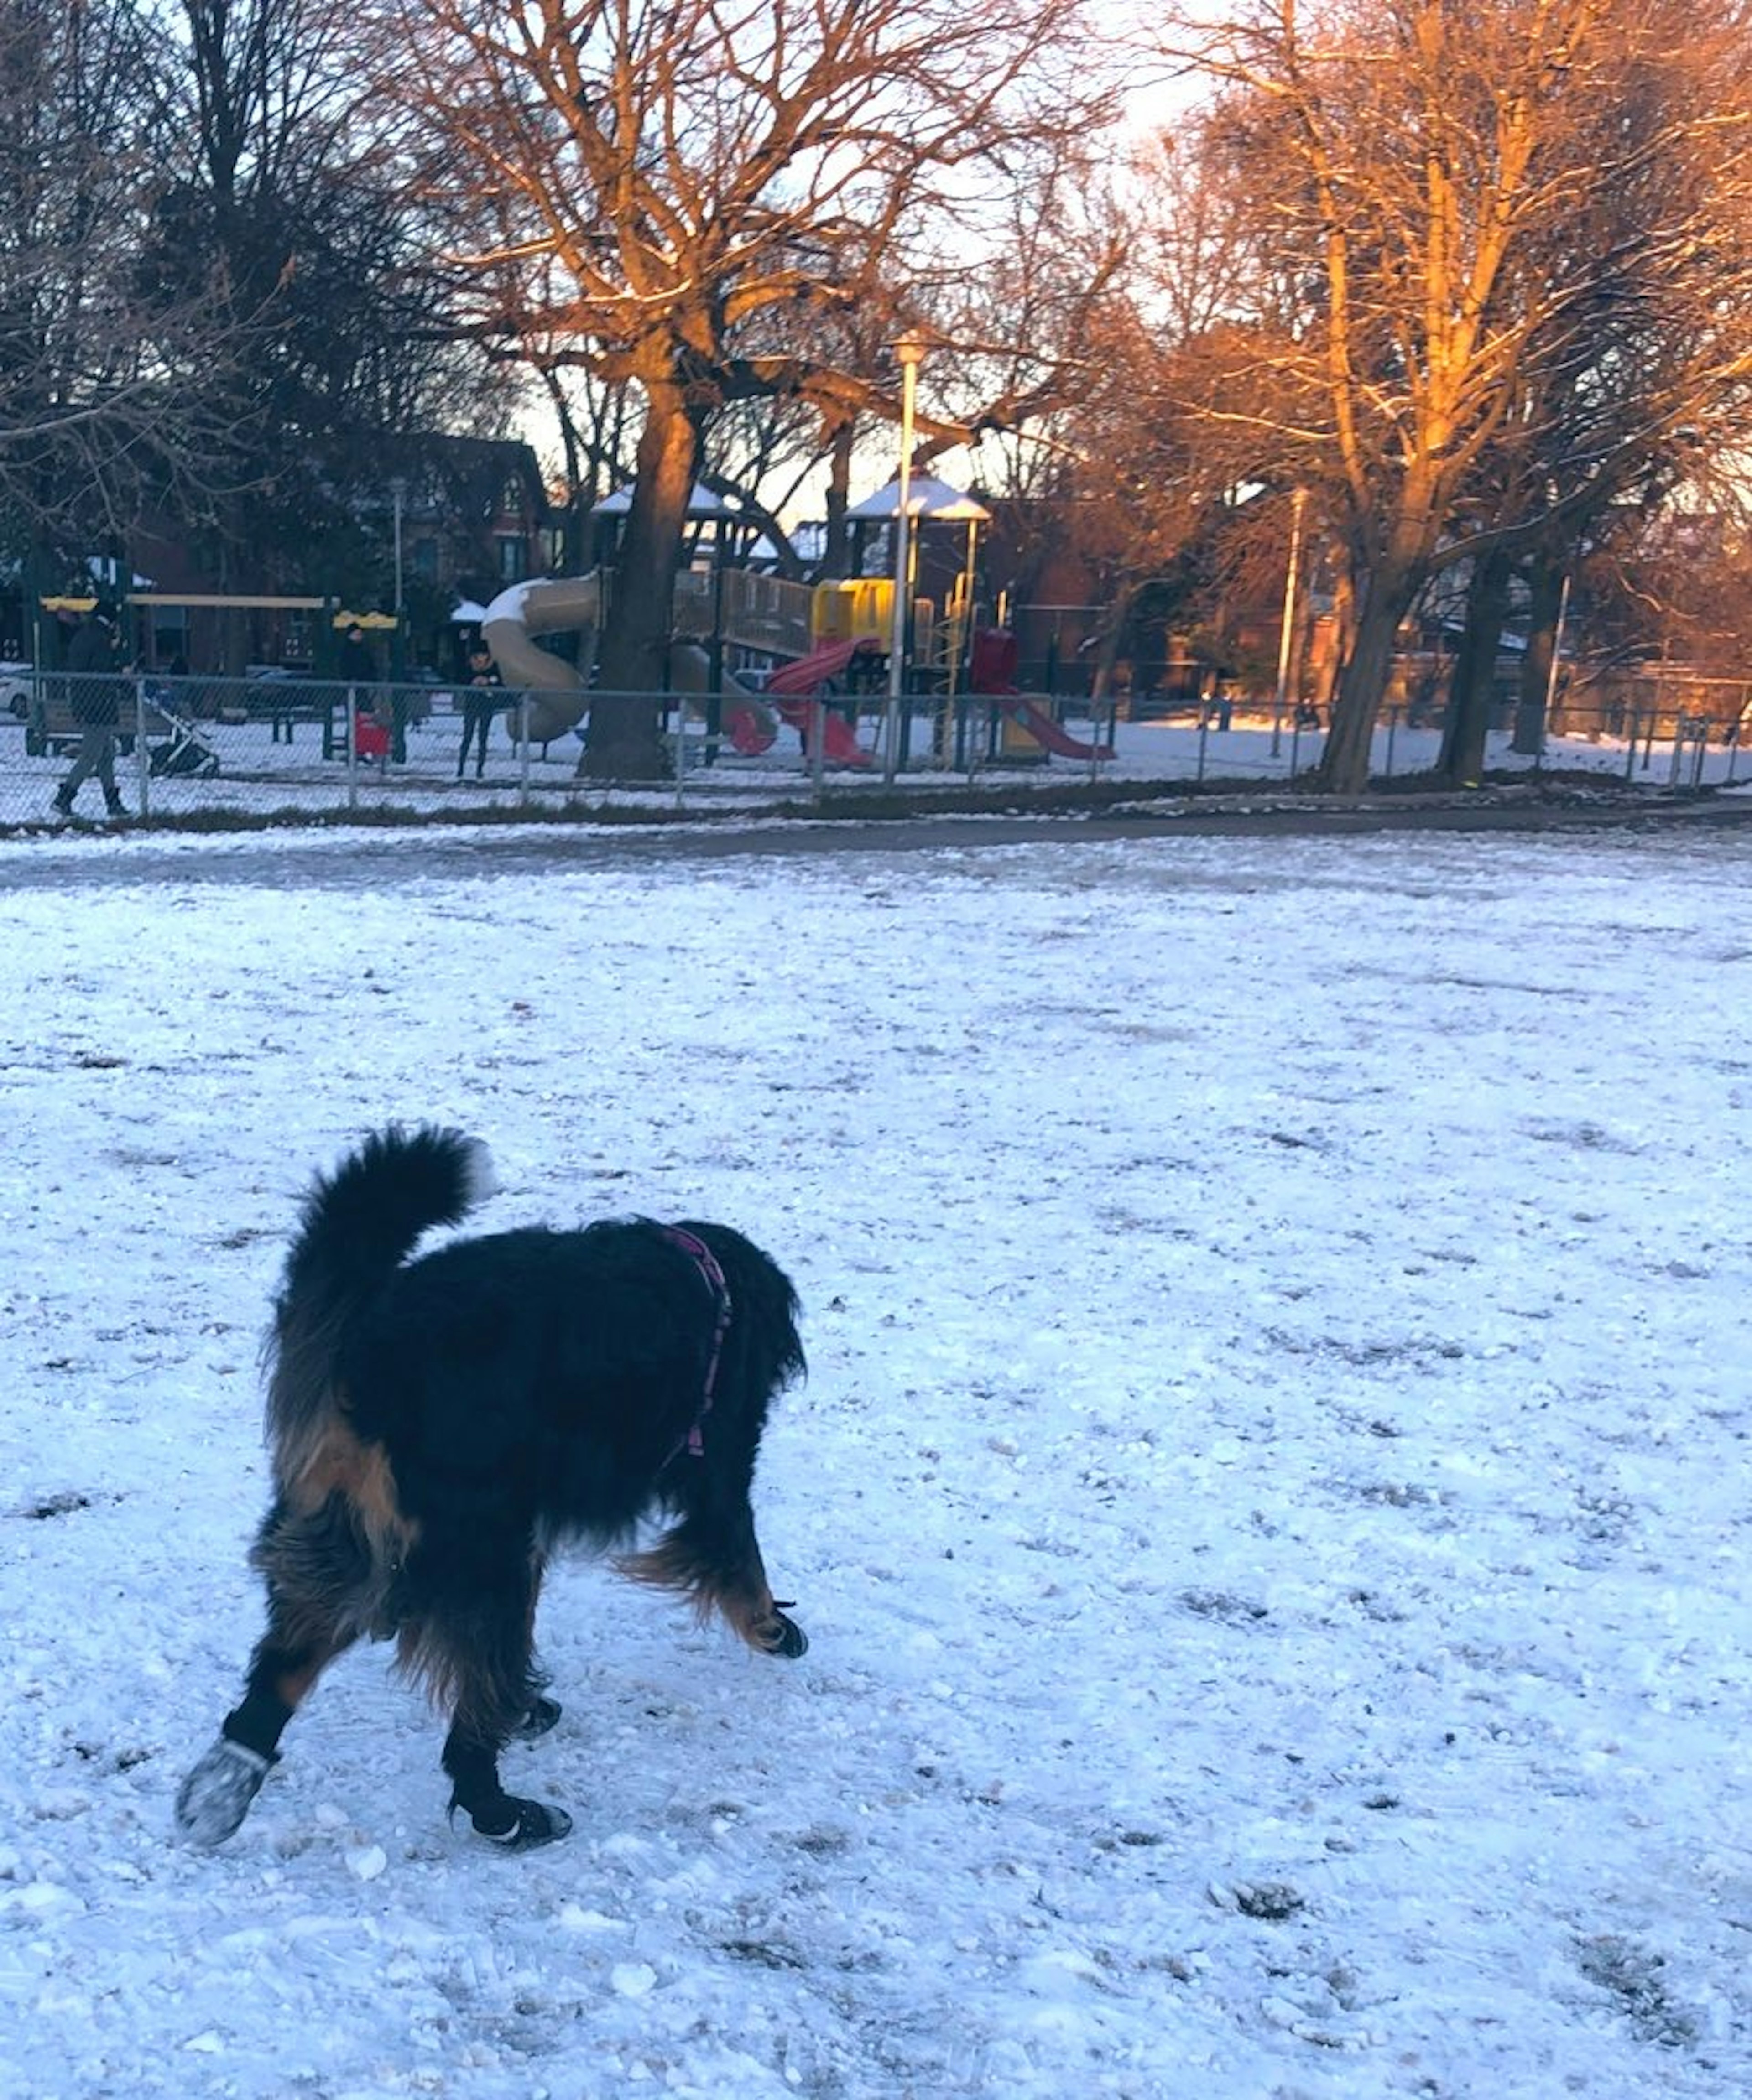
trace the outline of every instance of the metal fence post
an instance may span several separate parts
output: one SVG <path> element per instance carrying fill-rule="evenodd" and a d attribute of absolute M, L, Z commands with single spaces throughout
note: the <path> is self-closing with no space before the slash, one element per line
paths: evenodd
<path fill-rule="evenodd" d="M 346 699 L 346 762 L 347 805 L 350 810 L 356 809 L 358 798 L 357 774 L 358 692 L 356 686 L 350 684 L 347 687 Z"/>
<path fill-rule="evenodd" d="M 530 735 L 530 690 L 527 686 L 521 690 L 519 699 L 519 796 L 521 802 L 527 805 L 530 799 L 531 744 Z"/>
<path fill-rule="evenodd" d="M 138 814 L 143 822 L 149 819 L 150 755 L 147 735 L 147 706 L 144 676 L 139 674 L 134 681 L 135 718 L 135 757 L 138 796 Z"/>

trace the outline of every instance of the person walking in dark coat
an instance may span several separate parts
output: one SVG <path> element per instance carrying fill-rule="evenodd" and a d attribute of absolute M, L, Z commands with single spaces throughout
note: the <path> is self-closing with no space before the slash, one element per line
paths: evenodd
<path fill-rule="evenodd" d="M 70 678 L 70 706 L 82 735 L 74 761 L 55 796 L 55 808 L 63 816 L 71 816 L 77 792 L 86 779 L 95 774 L 103 789 L 108 813 L 113 818 L 128 814 L 115 779 L 115 753 L 121 709 L 120 643 L 114 607 L 101 598 L 82 620 L 68 646 L 65 663 Z"/>
<path fill-rule="evenodd" d="M 377 756 L 376 727 L 383 724 L 382 712 L 373 697 L 359 689 L 376 684 L 378 677 L 377 663 L 361 625 L 355 620 L 346 629 L 339 654 L 339 675 L 347 687 L 347 718 L 355 752 L 361 756 Z M 360 734 L 360 717 L 369 717 L 364 736 Z M 330 743 L 325 735 L 324 757 L 329 756 Z"/>
<path fill-rule="evenodd" d="M 471 741 L 476 750 L 475 778 L 482 778 L 491 723 L 502 694 L 502 681 L 487 644 L 479 640 L 470 649 L 467 668 L 467 682 L 462 695 L 464 725 L 462 742 L 457 761 L 457 779 L 462 779 Z"/>
<path fill-rule="evenodd" d="M 361 625 L 355 621 L 346 628 L 340 651 L 340 674 L 342 681 L 350 685 L 376 683 L 377 677 L 377 663 Z"/>

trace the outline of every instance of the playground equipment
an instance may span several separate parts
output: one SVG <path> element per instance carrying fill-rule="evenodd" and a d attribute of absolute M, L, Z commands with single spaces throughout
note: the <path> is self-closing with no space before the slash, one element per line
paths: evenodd
<path fill-rule="evenodd" d="M 1017 663 L 1017 644 L 1014 633 L 1002 628 L 986 628 L 975 633 L 970 655 L 969 685 L 971 693 L 992 700 L 1003 715 L 1044 749 L 1057 755 L 1088 761 L 1110 761 L 1115 756 L 1112 747 L 1090 743 L 1069 735 L 1046 709 L 1020 691 L 1014 682 Z"/>
<path fill-rule="evenodd" d="M 585 677 L 602 615 L 600 576 L 594 571 L 580 578 L 534 580 L 510 587 L 486 607 L 480 633 L 507 684 L 529 693 L 528 735 L 532 742 L 546 742 L 576 726 L 589 707 Z M 752 756 L 770 748 L 783 721 L 807 739 L 819 721 L 824 754 L 835 763 L 861 765 L 869 761 L 850 725 L 821 703 L 821 688 L 845 673 L 854 658 L 880 646 L 872 636 L 826 642 L 773 673 L 762 691 L 728 676 L 722 692 L 723 730 L 739 752 Z M 677 693 L 696 706 L 708 695 L 711 683 L 708 655 L 696 645 L 679 644 L 671 652 L 671 679 Z M 580 653 L 585 669 L 574 667 L 536 645 L 539 634 L 579 630 L 585 638 Z"/>
<path fill-rule="evenodd" d="M 869 620 L 881 610 L 881 593 L 863 579 L 858 584 L 818 587 L 811 624 L 827 633 L 813 648 L 773 672 L 759 690 L 729 674 L 717 690 L 722 730 L 739 753 L 755 757 L 772 748 L 781 725 L 789 726 L 836 765 L 867 765 L 872 755 L 858 740 L 855 727 L 828 703 L 827 690 L 837 680 L 855 683 L 859 665 L 885 653 L 876 629 L 847 632 L 854 621 Z M 580 577 L 531 580 L 510 587 L 487 606 L 480 631 L 508 685 L 523 687 L 529 695 L 528 735 L 532 742 L 546 742 L 576 726 L 588 710 L 587 669 L 577 668 L 536 645 L 541 634 L 578 630 L 585 637 L 580 655 L 586 668 L 593 655 L 603 603 L 600 576 L 595 571 Z M 1013 633 L 1000 627 L 976 631 L 969 652 L 968 692 L 996 706 L 1008 728 L 1039 750 L 1081 761 L 1107 761 L 1114 755 L 1110 746 L 1075 738 L 1015 684 L 1018 649 Z M 671 679 L 678 697 L 696 709 L 713 697 L 710 660 L 705 650 L 684 642 L 671 651 Z"/>
<path fill-rule="evenodd" d="M 602 588 L 597 571 L 580 577 L 534 580 L 513 585 L 490 602 L 481 624 L 482 636 L 507 685 L 521 687 L 528 693 L 527 735 L 532 742 L 546 742 L 576 726 L 588 709 L 587 678 L 601 617 Z M 582 636 L 576 668 L 536 645 L 541 634 L 576 631 Z"/>
<path fill-rule="evenodd" d="M 863 765 L 870 763 L 872 755 L 858 741 L 854 726 L 826 704 L 823 694 L 832 681 L 845 676 L 859 658 L 880 654 L 881 644 L 872 636 L 829 642 L 770 674 L 761 695 L 780 719 L 800 733 L 806 745 L 819 735 L 823 756 L 835 764 Z M 755 708 L 739 697 L 726 699 L 724 724 L 737 749 L 750 756 L 769 748 L 777 731 L 761 721 Z"/>

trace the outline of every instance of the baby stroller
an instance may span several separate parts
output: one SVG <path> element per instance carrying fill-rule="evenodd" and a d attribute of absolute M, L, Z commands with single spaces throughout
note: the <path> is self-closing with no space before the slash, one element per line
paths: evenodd
<path fill-rule="evenodd" d="M 164 778 L 188 777 L 210 779 L 219 771 L 218 757 L 193 724 L 175 711 L 169 689 L 161 686 L 147 687 L 143 696 L 151 709 L 160 718 L 166 733 L 161 740 L 148 742 L 148 770 L 152 776 Z"/>

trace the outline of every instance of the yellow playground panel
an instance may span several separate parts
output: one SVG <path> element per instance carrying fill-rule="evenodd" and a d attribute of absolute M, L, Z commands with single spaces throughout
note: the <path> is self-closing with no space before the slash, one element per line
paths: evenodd
<path fill-rule="evenodd" d="M 811 606 L 811 638 L 817 645 L 850 641 L 872 636 L 885 638 L 891 631 L 894 583 L 888 578 L 862 577 L 826 581 L 814 587 Z"/>

